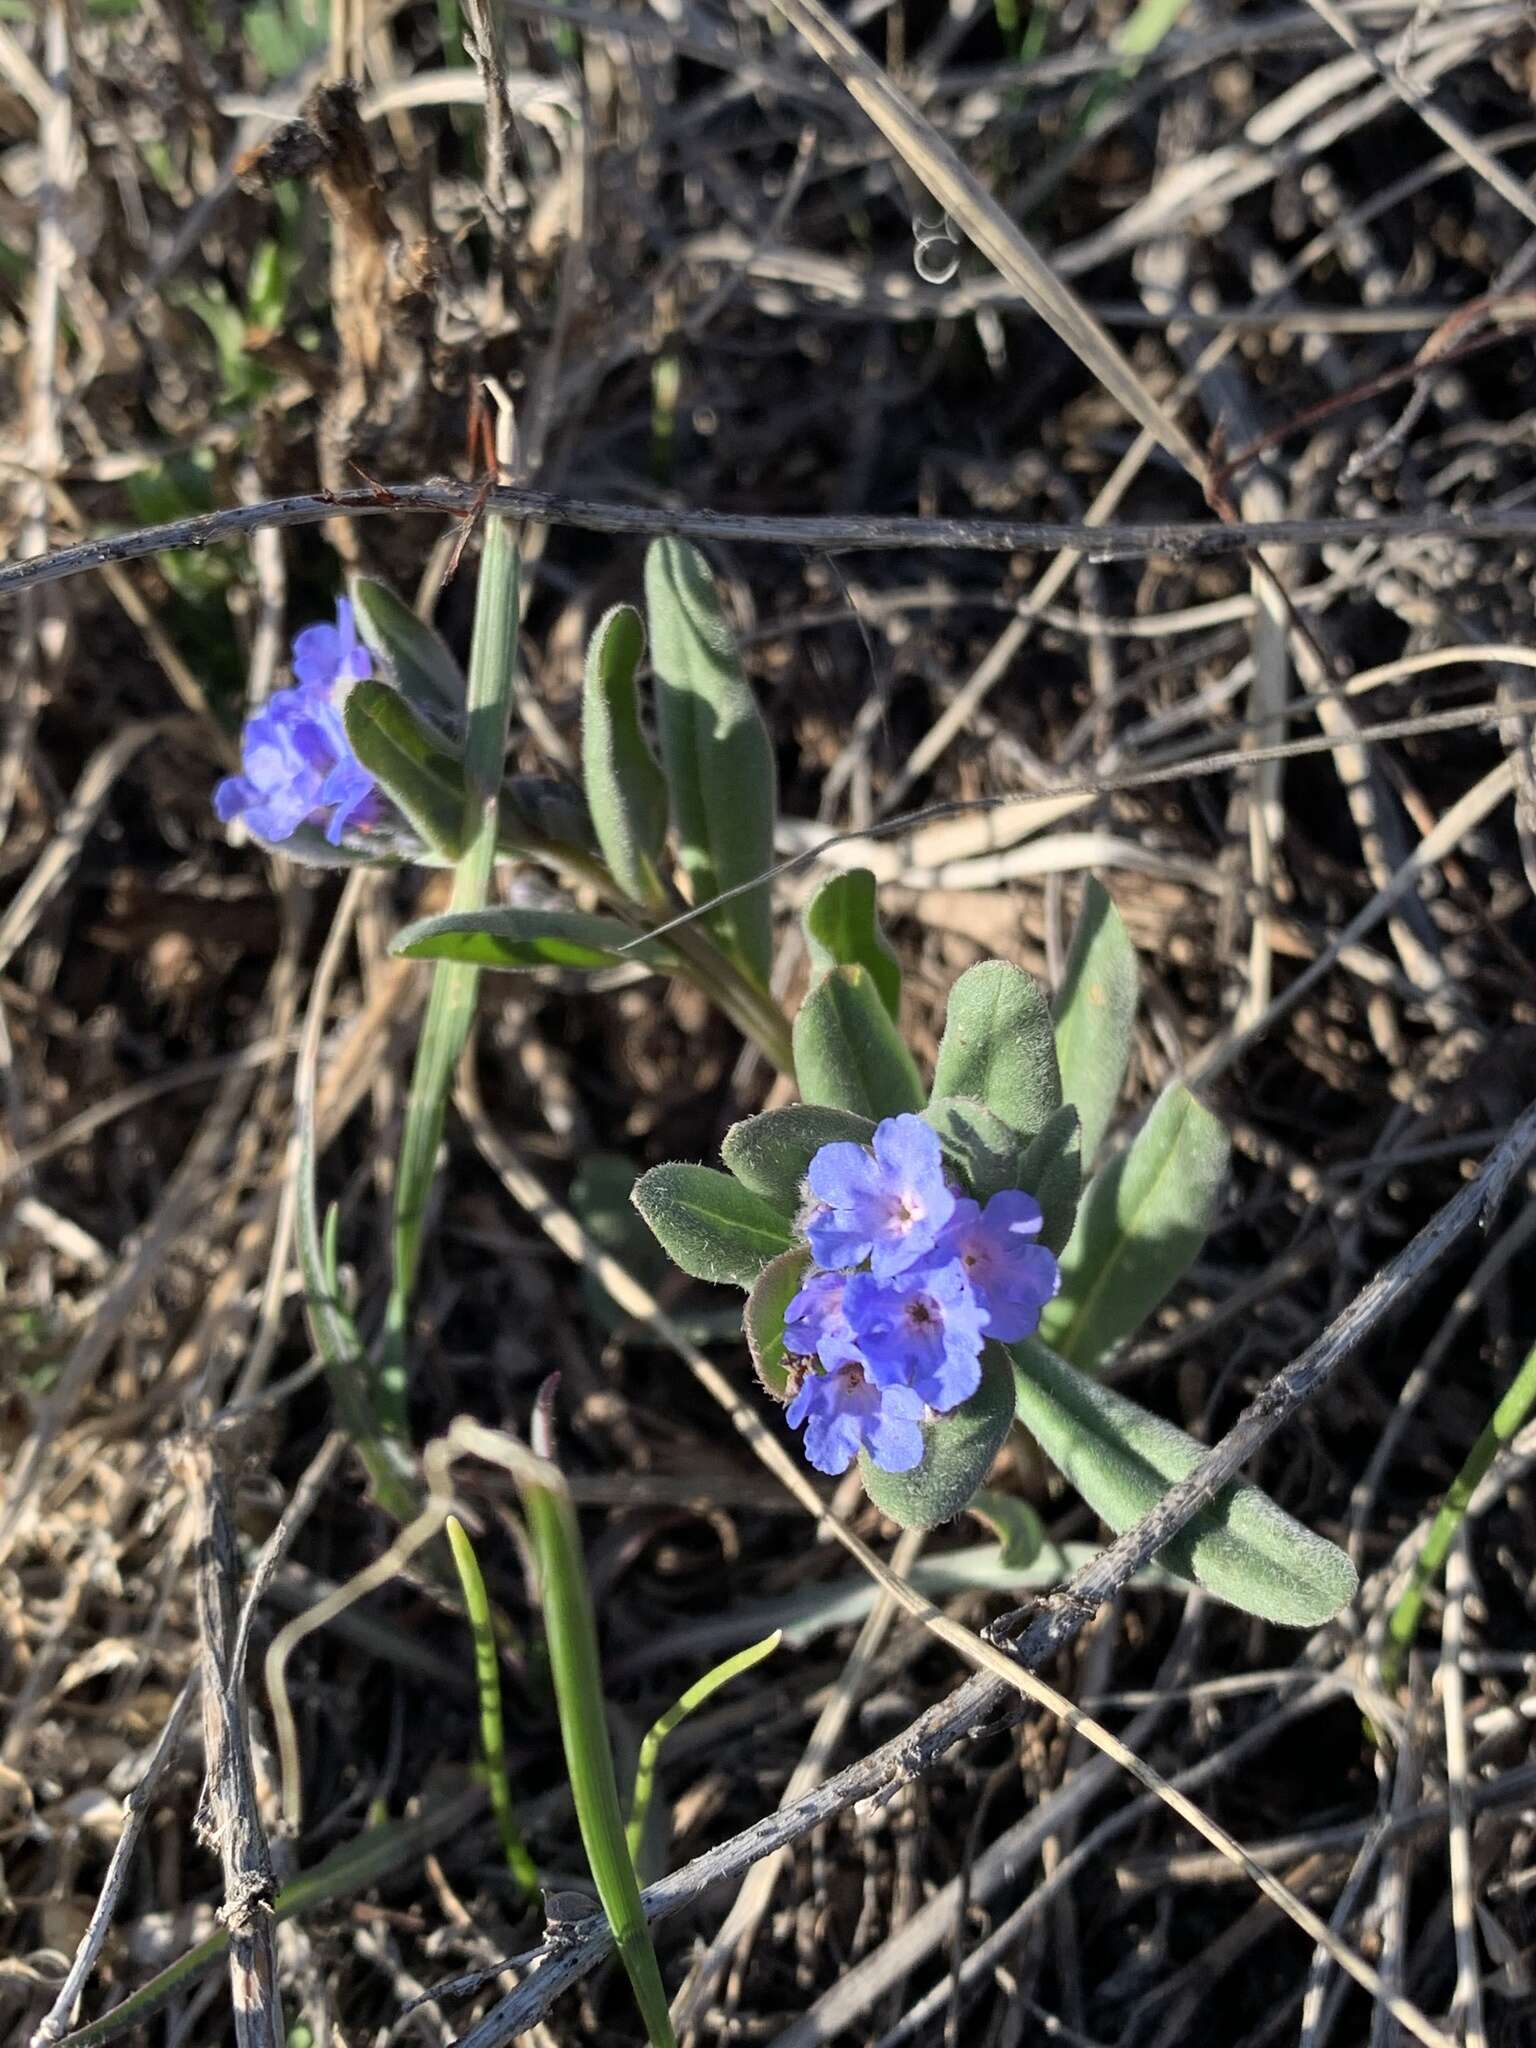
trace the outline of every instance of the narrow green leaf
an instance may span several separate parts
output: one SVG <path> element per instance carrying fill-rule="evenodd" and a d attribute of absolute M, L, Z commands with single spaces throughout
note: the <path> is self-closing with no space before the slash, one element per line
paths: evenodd
<path fill-rule="evenodd" d="M 657 910 L 667 901 L 657 867 L 668 824 L 667 782 L 641 728 L 635 674 L 644 649 L 644 631 L 638 612 L 621 604 L 609 610 L 599 622 L 588 647 L 583 694 L 582 729 L 583 781 L 598 844 L 616 882 L 635 903 Z"/>
<path fill-rule="evenodd" d="M 1017 1415 L 1054 1465 L 1116 1534 L 1134 1526 L 1204 1455 L 1207 1447 L 1115 1390 L 1077 1370 L 1036 1338 L 1013 1346 Z M 1358 1576 L 1345 1553 L 1286 1514 L 1260 1490 L 1243 1482 L 1228 1486 L 1158 1556 L 1158 1563 L 1263 1619 L 1304 1627 L 1319 1626 L 1353 1598 Z"/>
<path fill-rule="evenodd" d="M 978 1101 L 946 1096 L 932 1101 L 921 1114 L 938 1136 L 947 1160 L 958 1170 L 970 1194 L 983 1204 L 994 1194 L 1006 1188 L 1034 1192 L 1022 1175 L 1030 1144 Z"/>
<path fill-rule="evenodd" d="M 1082 1159 L 1091 1165 L 1109 1125 L 1120 1096 L 1130 1058 L 1138 996 L 1138 969 L 1135 951 L 1113 902 L 1100 884 L 1088 878 L 1055 1008 L 1055 1036 L 1064 1099 L 1076 1107 L 1082 1124 Z"/>
<path fill-rule="evenodd" d="M 1039 1557 L 1045 1541 L 1044 1525 L 1038 1513 L 1018 1496 L 984 1488 L 975 1493 L 967 1510 L 992 1529 L 998 1538 L 997 1565 L 1004 1570 L 1025 1570 Z"/>
<path fill-rule="evenodd" d="M 1229 1162 L 1230 1142 L 1223 1124 L 1180 1085 L 1162 1095 L 1130 1147 L 1093 1179 L 1084 1195 L 1070 1242 L 1062 1255 L 1062 1290 L 1043 1315 L 1040 1336 L 1073 1365 L 1091 1369 L 1121 1340 L 1133 1332 L 1165 1297 L 1198 1252 L 1215 1217 Z"/>
<path fill-rule="evenodd" d="M 619 920 L 587 913 L 504 906 L 439 914 L 404 927 L 391 943 L 390 952 L 405 958 L 451 961 L 493 970 L 520 971 L 546 966 L 593 970 L 643 962 L 657 966 L 665 956 L 662 946 L 639 946 L 627 955 L 618 949 L 638 936 Z"/>
<path fill-rule="evenodd" d="M 856 869 L 828 878 L 811 898 L 802 916 L 814 981 L 838 965 L 866 968 L 893 1022 L 899 1022 L 901 975 L 900 963 L 881 930 L 876 907 L 876 880 L 868 869 Z"/>
<path fill-rule="evenodd" d="M 392 1234 L 393 1280 L 386 1305 L 377 1394 L 382 1419 L 393 1434 L 406 1434 L 407 1330 L 421 1248 L 421 1236 L 454 1069 L 469 1038 L 478 990 L 479 968 L 442 960 L 436 964 L 412 1074 L 397 1163 Z M 519 615 L 518 558 L 506 521 L 496 516 L 487 520 L 472 632 L 460 834 L 463 851 L 455 867 L 450 914 L 479 913 L 485 905 L 499 837 L 499 796 L 515 680 Z"/>
<path fill-rule="evenodd" d="M 467 686 L 461 669 L 443 639 L 388 587 L 370 579 L 357 579 L 351 587 L 360 636 L 393 677 L 402 695 L 430 718 L 447 719 L 458 725 L 465 716 Z"/>
<path fill-rule="evenodd" d="M 799 1104 L 765 1112 L 731 1126 L 720 1149 L 725 1165 L 743 1185 L 768 1200 L 787 1217 L 794 1217 L 805 1201 L 803 1186 L 811 1159 L 827 1143 L 849 1141 L 868 1146 L 874 1134 L 874 1121 L 837 1108 Z"/>
<path fill-rule="evenodd" d="M 775 1630 L 772 1634 L 724 1659 L 691 1685 L 667 1711 L 654 1722 L 641 1744 L 637 1761 L 633 1800 L 625 1837 L 633 1860 L 638 1867 L 654 1790 L 655 1774 L 663 1745 L 678 1726 L 726 1684 L 756 1666 L 779 1648 L 783 1632 Z"/>
<path fill-rule="evenodd" d="M 1027 1138 L 1036 1136 L 1062 1104 L 1062 1091 L 1048 1006 L 1039 984 L 1028 974 L 1002 961 L 988 961 L 968 970 L 952 985 L 932 1089 L 934 1100 L 955 1095 L 979 1100 L 1000 1119 Z"/>
<path fill-rule="evenodd" d="M 787 1402 L 792 1391 L 785 1356 L 783 1333 L 787 1307 L 802 1286 L 812 1258 L 808 1248 L 800 1245 L 778 1255 L 763 1267 L 750 1291 L 744 1312 L 743 1329 L 756 1373 L 765 1390 L 777 1400 Z"/>
<path fill-rule="evenodd" d="M 607 1726 L 595 1621 L 574 1505 L 562 1474 L 547 1454 L 548 1417 L 542 1406 L 536 1417 L 535 1453 L 519 1461 L 515 1474 L 536 1565 L 563 1748 L 582 1841 L 596 1888 L 641 2012 L 651 2048 L 676 2048 L 665 1996 L 625 1832 Z"/>
<path fill-rule="evenodd" d="M 690 544 L 671 538 L 654 542 L 647 555 L 644 583 L 657 693 L 658 729 L 680 859 L 698 903 L 762 876 L 772 863 L 777 778 L 770 737 L 746 680 L 705 557 Z M 771 896 L 766 882 L 719 906 L 704 920 L 728 953 L 766 987 L 772 959 Z"/>
<path fill-rule="evenodd" d="M 1068 1103 L 1057 1112 L 1027 1148 L 1021 1165 L 1019 1185 L 1034 1196 L 1042 1209 L 1041 1243 L 1059 1256 L 1071 1238 L 1081 1191 L 1081 1138 L 1077 1109 Z"/>
<path fill-rule="evenodd" d="M 789 1224 L 773 1206 L 728 1175 L 698 1164 L 671 1162 L 652 1169 L 637 1182 L 633 1196 L 636 1207 L 674 1263 L 696 1279 L 751 1288 L 766 1264 L 795 1245 Z"/>
<path fill-rule="evenodd" d="M 465 847 L 465 781 L 462 763 L 397 690 L 376 679 L 355 683 L 344 702 L 343 723 L 354 752 L 387 795 L 433 849 L 447 859 L 456 859 Z"/>
<path fill-rule="evenodd" d="M 446 1520 L 446 1533 L 463 1594 L 472 1638 L 480 1712 L 482 1759 L 490 1791 L 492 1807 L 509 1872 L 524 1897 L 534 1898 L 538 1891 L 538 1873 L 518 1825 L 506 1762 L 499 1658 L 490 1602 L 473 1544 L 461 1522 L 450 1514 Z"/>
<path fill-rule="evenodd" d="M 982 1353 L 982 1383 L 970 1401 L 947 1415 L 937 1416 L 923 1424 L 924 1456 L 917 1468 L 903 1473 L 884 1472 L 860 1453 L 859 1466 L 865 1490 L 872 1502 L 902 1527 L 932 1528 L 955 1517 L 970 1504 L 1008 1435 L 1015 1410 L 1010 1360 L 1001 1346 L 989 1343 Z"/>
<path fill-rule="evenodd" d="M 842 1109 L 876 1121 L 899 1113 L 921 1111 L 925 1097 L 916 1065 L 879 997 L 867 970 L 856 966 L 833 969 L 809 992 L 795 1018 L 792 1035 L 796 1080 L 805 1103 Z"/>

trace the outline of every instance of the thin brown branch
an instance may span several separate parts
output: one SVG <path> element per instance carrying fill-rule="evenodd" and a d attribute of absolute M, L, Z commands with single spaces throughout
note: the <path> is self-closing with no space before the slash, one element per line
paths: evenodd
<path fill-rule="evenodd" d="M 889 548 L 968 549 L 996 553 L 1076 549 L 1094 561 L 1133 560 L 1157 555 L 1196 560 L 1269 546 L 1316 546 L 1363 540 L 1433 539 L 1452 543 L 1536 539 L 1536 511 L 1490 507 L 1463 516 L 1435 508 L 1388 516 L 1299 519 L 1269 522 L 1159 521 L 1088 527 L 1068 523 L 861 515 L 764 515 L 627 505 L 517 487 L 501 487 L 488 495 L 484 508 L 518 520 L 641 537 L 672 535 L 722 542 L 753 542 L 835 552 Z M 407 512 L 463 515 L 478 505 L 479 487 L 444 479 L 300 495 L 248 504 L 98 539 L 0 567 L 0 599 L 115 563 L 168 551 L 200 548 L 265 527 L 301 528 L 335 519 Z"/>

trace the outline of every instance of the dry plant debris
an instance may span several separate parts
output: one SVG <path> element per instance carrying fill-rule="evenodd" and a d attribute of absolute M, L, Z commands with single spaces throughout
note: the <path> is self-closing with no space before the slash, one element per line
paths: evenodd
<path fill-rule="evenodd" d="M 386 953 L 399 924 L 445 907 L 437 881 L 372 873 L 348 883 L 229 845 L 208 807 L 245 709 L 281 686 L 286 644 L 358 570 L 390 581 L 464 651 L 486 507 L 526 517 L 517 767 L 549 775 L 574 759 L 582 645 L 602 612 L 638 590 L 643 536 L 684 532 L 712 551 L 777 748 L 783 858 L 877 871 L 906 973 L 908 1039 L 931 1064 L 948 987 L 987 954 L 1057 981 L 1082 874 L 1111 888 L 1147 983 L 1129 1118 L 1176 1076 L 1198 1082 L 1238 1149 L 1221 1223 L 1185 1283 L 1108 1375 L 1352 1551 L 1362 1593 L 1310 1640 L 1145 1577 L 1017 1437 L 996 1479 L 1045 1523 L 1039 1592 L 1078 1586 L 1025 1619 L 1026 1659 L 1079 1719 L 1004 1694 L 1010 1658 L 979 1634 L 1019 1601 L 970 1523 L 900 1544 L 872 1508 L 752 1449 L 753 1402 L 721 1300 L 666 1279 L 614 1220 L 610 1168 L 713 1156 L 727 1124 L 784 1096 L 705 1004 L 628 971 L 487 982 L 425 1242 L 410 1417 L 416 1442 L 526 1429 L 538 1383 L 556 1367 L 621 1759 L 709 1660 L 783 1625 L 782 1649 L 681 1726 L 662 1757 L 648 1909 L 687 2041 L 923 2043 L 1517 2043 L 1536 2025 L 1536 1435 L 1518 1431 L 1479 1482 L 1396 1684 L 1386 1625 L 1448 1486 L 1531 1348 L 1536 956 L 1533 40 L 1514 0 L 1385 1 L 1141 10 L 704 5 L 0 4 L 0 352 L 6 362 L 0 647 L 0 2031 L 19 2042 L 120 2041 L 634 2041 L 636 2019 L 588 1900 L 513 1489 L 494 1461 L 460 1459 L 453 1478 L 499 1613 L 510 1779 L 551 1902 L 526 1907 L 478 1784 L 475 1673 L 456 1592 L 373 1505 L 307 1345 L 293 1245 L 293 1056 L 316 977 L 330 980 L 316 1108 L 351 1300 L 383 1301 L 390 1183 L 425 972 Z M 303 1824 L 289 1828 L 262 1654 L 285 1623 L 331 1603 L 286 1663 Z M 515 399 L 521 468 L 489 495 L 470 409 L 484 379 Z M 1084 1715 L 1251 1859 L 1235 1862 L 1085 1735 Z M 802 864 L 779 885 L 779 973 L 796 989 Z"/>

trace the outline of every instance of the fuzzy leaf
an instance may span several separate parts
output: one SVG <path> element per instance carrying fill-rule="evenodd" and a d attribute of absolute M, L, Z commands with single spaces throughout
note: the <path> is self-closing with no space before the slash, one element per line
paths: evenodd
<path fill-rule="evenodd" d="M 1076 1106 L 1065 1104 L 1026 1149 L 1020 1170 L 1019 1186 L 1034 1196 L 1043 1211 L 1040 1242 L 1059 1256 L 1071 1238 L 1081 1190 L 1081 1138 Z"/>
<path fill-rule="evenodd" d="M 919 1466 L 905 1473 L 888 1473 L 872 1465 L 863 1452 L 858 1461 L 865 1490 L 872 1502 L 901 1526 L 930 1528 L 954 1518 L 968 1506 L 1007 1437 L 1013 1417 L 1014 1401 L 1010 1360 L 1001 1346 L 988 1344 L 982 1355 L 982 1384 L 970 1401 L 947 1415 L 934 1417 L 922 1425 L 926 1451 Z"/>
<path fill-rule="evenodd" d="M 1120 1096 L 1130 1058 L 1138 992 L 1138 969 L 1135 951 L 1113 902 L 1097 880 L 1087 880 L 1055 1009 L 1055 1036 L 1064 1099 L 1077 1107 L 1082 1127 L 1082 1158 L 1091 1165 L 1109 1125 Z"/>
<path fill-rule="evenodd" d="M 699 1165 L 674 1161 L 651 1169 L 636 1184 L 632 1200 L 673 1262 L 695 1279 L 750 1288 L 766 1266 L 786 1250 L 797 1248 L 790 1227 L 776 1209 L 727 1174 Z"/>
<path fill-rule="evenodd" d="M 644 577 L 657 697 L 658 729 L 680 859 L 697 903 L 763 875 L 772 864 L 777 777 L 770 737 L 747 682 L 705 558 L 690 544 L 671 538 L 656 541 L 648 552 Z M 772 960 L 771 896 L 766 882 L 719 906 L 704 920 L 726 950 L 766 987 Z"/>
<path fill-rule="evenodd" d="M 853 966 L 833 969 L 808 993 L 794 1021 L 792 1039 L 796 1078 L 806 1103 L 843 1109 L 874 1120 L 923 1108 L 923 1090 L 918 1070 L 865 969 Z"/>
<path fill-rule="evenodd" d="M 483 910 L 443 914 L 416 921 L 397 934 L 389 950 L 402 958 L 446 960 L 504 971 L 520 971 L 546 966 L 592 970 L 639 962 L 655 966 L 662 958 L 662 947 L 642 945 L 629 954 L 618 951 L 637 935 L 616 919 L 572 911 L 489 907 Z"/>
<path fill-rule="evenodd" d="M 814 982 L 838 965 L 856 965 L 866 968 L 892 1021 L 899 1022 L 901 971 L 899 962 L 881 930 L 877 913 L 875 876 L 867 869 L 856 869 L 828 878 L 811 898 L 802 915 Z"/>
<path fill-rule="evenodd" d="M 990 960 L 968 970 L 952 986 L 933 1084 L 933 1099 L 957 1095 L 981 1101 L 995 1116 L 1028 1139 L 1036 1136 L 1063 1103 L 1050 1015 L 1043 991 L 1032 976 L 1003 962 Z"/>
<path fill-rule="evenodd" d="M 948 1097 L 932 1100 L 921 1115 L 939 1137 L 946 1159 L 958 1170 L 970 1194 L 983 1204 L 1002 1189 L 1029 1189 L 1022 1175 L 1029 1148 L 1025 1140 L 978 1101 Z"/>
<path fill-rule="evenodd" d="M 1167 1421 L 1070 1365 L 1036 1338 L 1013 1345 L 1017 1415 L 1054 1465 L 1116 1534 L 1128 1529 L 1198 1462 L 1207 1448 Z M 1234 1481 L 1158 1554 L 1158 1563 L 1263 1619 L 1304 1627 L 1319 1626 L 1348 1603 L 1357 1588 L 1357 1573 L 1345 1553 L 1289 1516 L 1256 1487 Z"/>
<path fill-rule="evenodd" d="M 811 1159 L 826 1143 L 846 1141 L 869 1145 L 875 1128 L 874 1121 L 839 1109 L 799 1104 L 765 1112 L 731 1126 L 720 1149 L 723 1162 L 743 1185 L 768 1200 L 787 1217 L 793 1217 L 803 1203 L 802 1187 Z"/>
<path fill-rule="evenodd" d="M 785 1361 L 783 1334 L 787 1307 L 801 1287 L 812 1258 L 807 1247 L 797 1246 L 772 1259 L 759 1274 L 750 1291 L 744 1314 L 744 1332 L 756 1374 L 767 1392 L 781 1402 L 789 1399 L 791 1388 Z"/>
<path fill-rule="evenodd" d="M 1199 1251 L 1215 1216 L 1230 1157 L 1230 1142 L 1223 1124 L 1180 1085 L 1162 1095 L 1130 1147 L 1094 1178 L 1084 1194 L 1071 1240 L 1062 1255 L 1062 1289 L 1043 1315 L 1040 1336 L 1074 1365 L 1092 1369 L 1161 1302 Z"/>
<path fill-rule="evenodd" d="M 968 1505 L 968 1511 L 984 1522 L 997 1536 L 999 1544 L 996 1562 L 1002 1570 L 1024 1570 L 1035 1561 L 1045 1542 L 1044 1526 L 1037 1512 L 1018 1497 L 984 1487 L 976 1493 Z"/>
<path fill-rule="evenodd" d="M 641 728 L 635 674 L 645 646 L 641 617 L 632 607 L 621 605 L 611 608 L 598 623 L 588 647 L 584 683 L 581 739 L 584 787 L 599 847 L 615 880 L 633 901 L 657 909 L 666 899 L 656 866 L 668 825 L 667 783 Z"/>
<path fill-rule="evenodd" d="M 463 764 L 399 692 L 376 679 L 354 683 L 343 705 L 343 721 L 349 742 L 360 761 L 426 842 L 445 858 L 455 861 L 464 850 L 465 785 Z"/>
<path fill-rule="evenodd" d="M 467 685 L 463 673 L 443 639 L 387 586 L 368 579 L 358 579 L 351 589 L 360 636 L 386 667 L 408 702 L 431 718 L 462 722 L 466 711 Z"/>

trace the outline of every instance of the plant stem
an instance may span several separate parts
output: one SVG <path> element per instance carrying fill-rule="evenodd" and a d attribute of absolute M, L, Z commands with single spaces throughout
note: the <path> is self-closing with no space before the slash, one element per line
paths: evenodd
<path fill-rule="evenodd" d="M 506 1765 L 500 1674 L 491 1606 L 476 1554 L 466 1531 L 455 1516 L 448 1516 L 446 1530 L 463 1593 L 473 1641 L 482 1748 L 492 1807 L 508 1868 L 525 1897 L 537 1897 L 538 1872 L 518 1826 Z"/>
<path fill-rule="evenodd" d="M 606 1721 L 596 1630 L 574 1507 L 562 1475 L 553 1463 L 549 1409 L 555 1381 L 542 1390 L 534 1418 L 533 1445 L 541 1469 L 539 1478 L 517 1477 L 535 1559 L 563 1746 L 581 1835 L 596 1888 L 636 1999 L 651 2048 L 676 2048 L 667 2002 L 626 1838 Z"/>
<path fill-rule="evenodd" d="M 1406 1589 L 1395 1604 L 1388 1621 L 1388 1642 L 1382 1658 L 1382 1681 L 1388 1691 L 1396 1688 L 1408 1650 L 1415 1638 L 1425 1594 L 1440 1573 L 1476 1489 L 1499 1453 L 1516 1435 L 1536 1401 L 1536 1347 L 1532 1347 L 1457 1474 L 1433 1522 Z"/>

